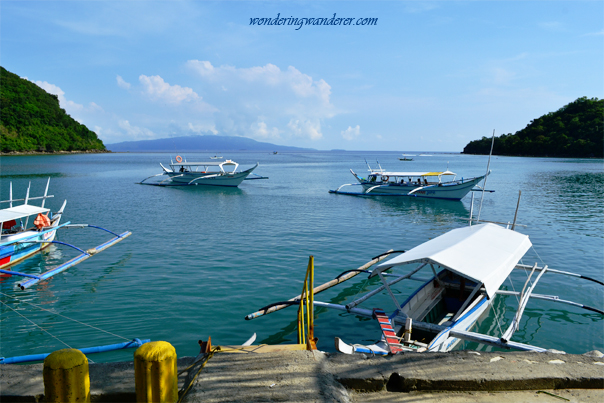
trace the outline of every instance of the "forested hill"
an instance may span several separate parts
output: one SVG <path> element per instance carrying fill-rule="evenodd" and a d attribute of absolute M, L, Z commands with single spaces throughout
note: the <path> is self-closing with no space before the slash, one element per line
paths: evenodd
<path fill-rule="evenodd" d="M 105 146 L 95 133 L 73 119 L 60 107 L 58 97 L 48 93 L 35 84 L 8 71 L 0 66 L 0 149 L 2 153 L 15 152 L 30 152 L 87 151 L 106 151 Z"/>
<path fill-rule="evenodd" d="M 500 155 L 550 157 L 588 157 L 603 158 L 604 148 L 603 140 L 604 136 L 603 118 L 604 114 L 604 99 L 581 97 L 555 112 L 551 112 L 532 121 L 523 129 L 513 134 L 502 135 L 495 138 L 493 154 Z M 484 138 L 470 142 L 463 150 L 463 154 L 489 154 L 491 145 L 491 138 Z"/>

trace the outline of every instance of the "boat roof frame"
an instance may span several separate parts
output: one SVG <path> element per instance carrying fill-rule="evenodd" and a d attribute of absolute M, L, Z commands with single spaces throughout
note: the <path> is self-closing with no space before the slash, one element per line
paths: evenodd
<path fill-rule="evenodd" d="M 458 175 L 450 171 L 434 172 L 391 172 L 375 170 L 371 170 L 370 175 L 392 176 L 407 177 L 417 177 L 432 176 L 453 175 Z"/>
<path fill-rule="evenodd" d="M 494 297 L 500 287 L 524 255 L 532 245 L 528 236 L 490 223 L 482 224 L 455 229 L 415 247 L 405 253 L 378 265 L 370 275 L 370 278 L 396 266 L 417 263 L 438 265 L 472 281 L 484 284 L 486 294 L 490 298 Z M 494 238 L 498 242 L 491 242 Z"/>
<path fill-rule="evenodd" d="M 7 222 L 12 220 L 16 220 L 38 214 L 44 214 L 50 211 L 50 209 L 26 204 L 21 205 L 0 210 L 0 222 Z"/>

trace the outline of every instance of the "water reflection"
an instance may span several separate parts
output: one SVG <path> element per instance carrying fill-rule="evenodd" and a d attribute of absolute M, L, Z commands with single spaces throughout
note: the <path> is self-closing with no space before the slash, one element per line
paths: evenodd
<path fill-rule="evenodd" d="M 469 211 L 461 201 L 456 201 L 432 199 L 426 199 L 405 197 L 379 196 L 375 196 L 370 198 L 365 198 L 370 208 L 380 209 L 385 213 L 400 216 L 419 216 L 430 217 L 436 219 L 467 218 L 469 215 Z"/>

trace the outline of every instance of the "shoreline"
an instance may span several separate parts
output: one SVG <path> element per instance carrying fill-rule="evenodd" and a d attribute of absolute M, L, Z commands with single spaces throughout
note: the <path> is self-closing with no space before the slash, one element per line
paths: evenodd
<path fill-rule="evenodd" d="M 83 154 L 99 154 L 114 153 L 109 150 L 75 150 L 73 151 L 57 151 L 53 152 L 39 151 L 26 151 L 22 152 L 12 151 L 7 153 L 1 152 L 0 156 L 4 157 L 5 156 L 16 156 L 39 155 L 60 155 Z"/>

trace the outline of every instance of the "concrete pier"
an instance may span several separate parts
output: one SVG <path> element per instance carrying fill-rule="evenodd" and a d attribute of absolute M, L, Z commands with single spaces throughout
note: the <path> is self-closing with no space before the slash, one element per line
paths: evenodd
<path fill-rule="evenodd" d="M 466 351 L 447 353 L 408 354 L 386 357 L 359 355 L 330 354 L 317 351 L 284 351 L 271 353 L 216 353 L 193 381 L 192 379 L 200 367 L 199 363 L 179 376 L 180 391 L 192 381 L 192 386 L 182 402 L 245 402 L 268 401 L 294 402 L 408 402 L 420 400 L 450 402 L 474 401 L 479 402 L 533 401 L 560 402 L 562 397 L 570 401 L 593 402 L 604 402 L 604 360 L 601 353 L 594 352 L 582 355 L 546 353 L 490 353 Z M 93 363 L 89 365 L 91 398 L 93 402 L 132 402 L 136 401 L 133 362 Z M 44 402 L 44 389 L 42 377 L 42 364 L 27 365 L 0 365 L 0 402 Z M 178 359 L 179 373 L 194 362 L 193 356 Z"/>

